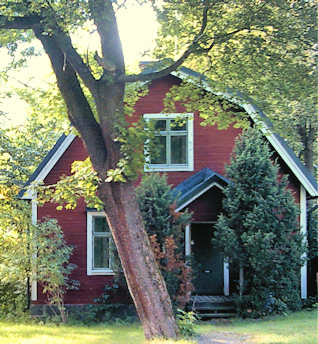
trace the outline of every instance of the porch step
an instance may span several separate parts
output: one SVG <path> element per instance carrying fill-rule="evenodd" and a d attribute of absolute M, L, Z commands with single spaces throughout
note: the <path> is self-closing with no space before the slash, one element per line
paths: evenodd
<path fill-rule="evenodd" d="M 190 297 L 190 301 L 187 305 L 187 309 L 188 311 L 192 310 L 196 312 L 200 318 L 204 319 L 219 318 L 227 318 L 236 316 L 236 310 L 235 305 L 233 301 L 233 298 L 225 296 L 196 295 Z"/>

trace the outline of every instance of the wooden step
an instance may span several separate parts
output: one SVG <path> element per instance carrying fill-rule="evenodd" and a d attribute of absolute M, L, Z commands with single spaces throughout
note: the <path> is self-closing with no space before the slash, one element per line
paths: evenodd
<path fill-rule="evenodd" d="M 189 311 L 193 311 L 197 313 L 199 317 L 203 319 L 214 318 L 227 318 L 236 316 L 236 309 L 235 305 L 233 301 L 234 299 L 230 297 L 222 296 L 200 295 L 192 295 L 186 309 Z"/>
<path fill-rule="evenodd" d="M 221 318 L 229 318 L 236 317 L 236 313 L 198 313 L 198 317 L 202 319 Z"/>

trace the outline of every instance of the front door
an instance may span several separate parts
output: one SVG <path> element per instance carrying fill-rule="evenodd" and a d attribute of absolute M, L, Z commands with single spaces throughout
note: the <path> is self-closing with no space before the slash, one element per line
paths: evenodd
<path fill-rule="evenodd" d="M 223 273 L 224 269 L 223 255 L 221 251 L 213 246 L 211 240 L 212 240 L 214 231 L 213 224 L 191 224 L 191 250 L 194 261 L 194 272 L 195 276 L 194 281 L 195 291 L 193 292 L 197 294 L 214 295 L 223 295 L 224 293 L 223 289 L 224 285 L 224 277 Z"/>

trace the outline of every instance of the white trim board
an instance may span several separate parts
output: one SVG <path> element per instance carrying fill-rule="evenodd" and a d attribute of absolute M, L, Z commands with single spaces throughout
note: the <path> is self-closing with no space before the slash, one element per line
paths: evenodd
<path fill-rule="evenodd" d="M 62 156 L 67 149 L 71 144 L 75 138 L 77 136 L 74 134 L 68 134 L 60 146 L 41 170 L 34 180 L 33 180 L 31 184 L 35 182 L 42 182 L 50 172 Z M 33 197 L 33 193 L 30 186 L 28 186 L 22 197 L 22 199 L 32 199 Z"/>
<path fill-rule="evenodd" d="M 187 160 L 188 160 L 186 164 L 151 164 L 148 158 L 144 167 L 144 172 L 167 172 L 188 171 L 192 172 L 194 169 L 194 130 L 193 126 L 194 114 L 192 113 L 144 113 L 143 117 L 146 121 L 162 119 L 164 120 L 169 119 L 174 119 L 181 118 L 187 120 Z"/>
<path fill-rule="evenodd" d="M 109 268 L 105 269 L 93 269 L 93 217 L 106 217 L 106 215 L 104 211 L 98 212 L 94 211 L 91 211 L 87 212 L 87 276 L 100 275 L 115 275 L 114 271 L 113 270 Z"/>
<path fill-rule="evenodd" d="M 214 186 L 216 186 L 223 191 L 224 189 L 220 184 L 216 182 L 212 182 L 212 183 L 203 189 L 198 193 L 196 194 L 191 198 L 182 204 L 177 207 L 175 211 L 178 212 L 180 211 L 188 205 L 194 201 Z"/>
<path fill-rule="evenodd" d="M 307 207 L 306 196 L 306 192 L 305 188 L 301 185 L 300 192 L 300 229 L 301 233 L 304 237 L 304 244 L 307 245 Z M 300 272 L 301 278 L 301 298 L 306 299 L 307 297 L 307 252 L 303 253 L 302 257 L 305 261 L 302 267 Z"/>

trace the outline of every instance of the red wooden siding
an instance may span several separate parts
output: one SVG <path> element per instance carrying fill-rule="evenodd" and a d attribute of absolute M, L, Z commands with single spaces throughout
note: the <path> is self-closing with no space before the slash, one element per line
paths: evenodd
<path fill-rule="evenodd" d="M 64 230 L 66 241 L 76 247 L 70 262 L 77 264 L 78 268 L 73 272 L 71 278 L 79 280 L 81 284 L 79 291 L 68 291 L 65 302 L 69 304 L 80 304 L 93 303 L 93 299 L 101 295 L 103 286 L 111 281 L 112 276 L 87 276 L 86 269 L 86 204 L 81 200 L 76 209 L 57 211 L 55 204 L 46 204 L 38 209 L 38 219 L 45 217 L 56 218 Z M 226 130 L 220 131 L 213 127 L 204 127 L 200 125 L 201 120 L 195 112 L 194 123 L 194 172 L 167 172 L 169 183 L 175 186 L 203 168 L 207 167 L 224 176 L 224 164 L 229 162 L 235 139 L 242 130 L 231 127 Z M 128 120 L 132 123 L 137 121 L 139 117 L 146 113 L 161 113 L 163 109 L 163 97 L 172 85 L 178 85 L 181 81 L 171 75 L 162 79 L 152 82 L 148 95 L 138 101 L 135 106 L 135 114 Z M 189 205 L 189 210 L 194 212 L 194 222 L 209 221 L 215 221 L 221 209 L 221 202 L 222 194 L 220 188 L 214 187 Z M 85 149 L 80 139 L 76 138 L 45 179 L 45 184 L 51 184 L 57 182 L 60 176 L 64 174 L 69 175 L 72 162 L 76 160 L 84 160 L 87 156 Z M 291 175 L 291 187 L 296 193 L 295 198 L 299 202 L 299 183 L 284 162 L 280 159 L 283 172 Z M 45 304 L 45 298 L 39 289 L 37 304 Z M 184 112 L 183 108 L 179 107 L 176 112 Z"/>

